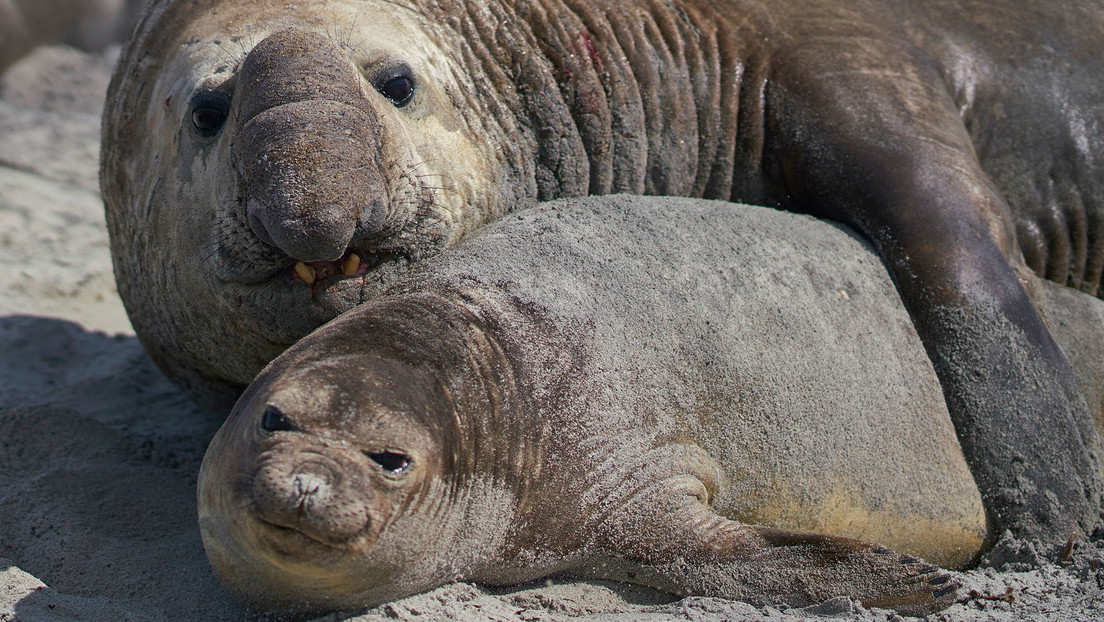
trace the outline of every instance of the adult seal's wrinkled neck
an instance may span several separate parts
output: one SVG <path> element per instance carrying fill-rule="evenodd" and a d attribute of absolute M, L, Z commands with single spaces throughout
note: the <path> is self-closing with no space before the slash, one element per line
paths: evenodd
<path fill-rule="evenodd" d="M 276 247 L 294 259 L 307 262 L 339 259 L 355 240 L 363 241 L 379 231 L 385 221 L 387 200 L 380 164 L 381 122 L 362 95 L 358 71 L 346 54 L 326 36 L 305 30 L 289 29 L 269 35 L 247 55 L 239 75 L 242 96 L 238 112 L 241 123 L 231 151 L 244 188 L 249 226 L 261 241 Z"/>

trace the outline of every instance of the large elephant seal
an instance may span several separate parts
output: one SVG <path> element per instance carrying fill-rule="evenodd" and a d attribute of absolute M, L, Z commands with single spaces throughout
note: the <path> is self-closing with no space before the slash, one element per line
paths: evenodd
<path fill-rule="evenodd" d="M 778 206 L 844 222 L 868 238 L 888 267 L 938 373 L 958 434 L 995 524 L 1055 544 L 1098 523 L 1101 487 L 1094 463 L 1097 439 L 1072 370 L 1017 278 L 1033 270 L 1059 282 L 1097 294 L 1104 269 L 1104 160 L 1102 8 L 1089 0 L 1018 2 L 867 0 L 550 0 L 540 3 L 505 0 L 334 0 L 326 3 L 218 0 L 155 1 L 117 67 L 104 117 L 102 182 L 120 291 L 140 338 L 168 373 L 192 388 L 228 387 L 232 395 L 279 352 L 320 324 L 372 296 L 399 267 L 432 255 L 505 212 L 559 196 L 623 192 L 701 196 Z"/>
<path fill-rule="evenodd" d="M 879 259 L 854 237 L 806 217 L 719 202 L 613 197 L 552 204 L 503 219 L 411 272 L 383 294 L 302 339 L 265 369 L 245 393 L 205 454 L 199 482 L 199 523 L 212 566 L 227 585 L 262 608 L 334 609 L 368 605 L 423 591 L 455 579 L 510 584 L 562 572 L 632 581 L 674 592 L 801 606 L 839 595 L 917 615 L 948 605 L 956 590 L 947 575 L 911 556 L 960 567 L 981 550 L 986 526 L 980 496 L 960 449 L 933 369 Z"/>

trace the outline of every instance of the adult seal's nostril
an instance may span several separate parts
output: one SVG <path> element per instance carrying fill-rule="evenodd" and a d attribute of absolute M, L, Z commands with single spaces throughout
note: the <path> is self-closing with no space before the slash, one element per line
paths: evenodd
<path fill-rule="evenodd" d="M 359 73 L 346 54 L 323 35 L 295 29 L 273 34 L 255 47 L 245 60 L 241 71 L 242 97 L 237 116 L 244 121 L 231 148 L 237 171 L 241 176 L 249 227 L 262 242 L 281 250 L 290 257 L 305 262 L 338 260 L 354 240 L 383 227 L 386 206 L 384 180 L 380 171 L 381 121 L 361 93 Z"/>
<path fill-rule="evenodd" d="M 384 183 L 377 158 L 379 139 L 379 122 L 374 116 L 343 103 L 331 101 L 310 101 L 285 104 L 258 114 L 243 126 L 234 154 L 245 185 L 247 217 L 250 227 L 261 240 L 284 251 L 288 256 L 304 262 L 335 260 L 343 255 L 359 229 L 382 227 Z"/>
<path fill-rule="evenodd" d="M 268 233 L 263 216 L 266 212 L 265 206 L 255 199 L 251 198 L 247 200 L 246 207 L 248 226 L 259 239 L 266 244 L 273 247 L 278 247 L 278 245 Z"/>

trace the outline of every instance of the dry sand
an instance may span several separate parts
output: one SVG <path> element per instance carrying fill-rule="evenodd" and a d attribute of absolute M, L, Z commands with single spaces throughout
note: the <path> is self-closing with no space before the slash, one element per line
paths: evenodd
<path fill-rule="evenodd" d="M 220 423 L 218 414 L 200 412 L 154 368 L 133 334 L 114 288 L 96 177 L 99 113 L 109 71 L 106 59 L 57 46 L 41 50 L 11 69 L 0 81 L 0 318 L 0 620 L 232 620 L 256 618 L 218 585 L 207 566 L 195 523 L 194 488 L 198 466 L 208 440 Z M 330 620 L 454 619 L 469 620 L 734 620 L 895 619 L 891 612 L 865 609 L 843 598 L 802 610 L 779 611 L 711 598 L 675 599 L 646 589 L 610 583 L 558 580 L 504 590 L 458 583 L 364 612 L 326 617 Z M 993 555 L 1004 571 L 984 570 L 958 574 L 964 589 L 960 603 L 932 618 L 939 620 L 1104 620 L 1104 538 L 1079 543 L 1068 565 L 1053 564 L 1022 543 L 1002 542 Z"/>

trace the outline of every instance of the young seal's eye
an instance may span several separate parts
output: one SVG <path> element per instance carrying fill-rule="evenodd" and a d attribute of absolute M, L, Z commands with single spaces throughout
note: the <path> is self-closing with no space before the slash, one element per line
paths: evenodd
<path fill-rule="evenodd" d="M 225 98 L 213 93 L 202 93 L 192 99 L 190 116 L 193 127 L 197 133 L 204 137 L 211 137 L 217 134 L 227 119 L 229 111 L 229 105 Z"/>
<path fill-rule="evenodd" d="M 413 99 L 415 87 L 412 72 L 409 67 L 403 65 L 390 72 L 386 73 L 377 83 L 376 89 L 394 105 L 400 108 L 406 106 Z"/>
<path fill-rule="evenodd" d="M 400 473 L 408 469 L 412 461 L 410 457 L 404 454 L 387 451 L 373 453 L 371 452 L 365 452 L 368 457 L 378 464 L 385 470 L 395 474 Z"/>
<path fill-rule="evenodd" d="M 266 431 L 272 432 L 279 431 L 297 431 L 298 429 L 284 413 L 274 406 L 269 405 L 264 411 L 261 418 L 261 427 Z"/>

